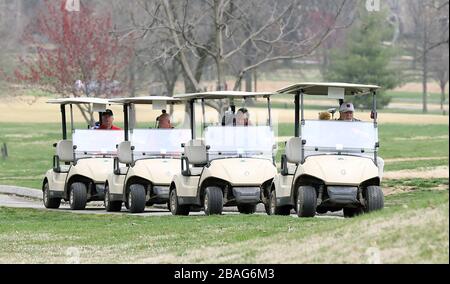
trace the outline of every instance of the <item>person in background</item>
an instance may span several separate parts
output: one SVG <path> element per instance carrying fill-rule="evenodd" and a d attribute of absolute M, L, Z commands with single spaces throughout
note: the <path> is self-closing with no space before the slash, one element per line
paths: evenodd
<path fill-rule="evenodd" d="M 354 105 L 351 103 L 344 103 L 339 107 L 340 116 L 339 120 L 342 121 L 346 121 L 350 122 L 361 121 L 359 120 L 354 118 L 354 114 L 355 110 Z"/>
<path fill-rule="evenodd" d="M 156 119 L 157 121 L 157 128 L 160 129 L 172 129 L 173 127 L 171 124 L 170 115 L 166 113 L 168 112 L 165 110 L 163 110 L 161 115 Z"/>
<path fill-rule="evenodd" d="M 250 115 L 247 109 L 246 108 L 242 108 L 238 110 L 236 114 L 236 126 L 250 126 L 251 124 L 250 119 Z"/>
<path fill-rule="evenodd" d="M 107 109 L 106 111 L 102 113 L 101 118 L 102 116 L 102 120 L 100 126 L 96 129 L 101 130 L 123 130 L 113 124 L 114 120 L 114 115 L 112 111 L 113 110 Z"/>

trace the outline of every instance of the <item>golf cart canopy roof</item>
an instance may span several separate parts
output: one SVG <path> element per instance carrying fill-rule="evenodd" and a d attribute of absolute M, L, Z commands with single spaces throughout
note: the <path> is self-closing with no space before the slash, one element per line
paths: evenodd
<path fill-rule="evenodd" d="M 214 91 L 216 92 L 211 92 L 197 93 L 178 95 L 174 96 L 176 99 L 186 100 L 199 99 L 233 99 L 246 98 L 269 97 L 275 94 L 274 93 L 268 92 L 251 92 L 231 91 Z"/>
<path fill-rule="evenodd" d="M 125 104 L 152 104 L 155 102 L 159 102 L 173 104 L 177 104 L 182 102 L 181 100 L 170 97 L 164 96 L 148 96 L 144 97 L 136 97 L 126 98 L 112 99 L 108 101 L 112 103 Z"/>
<path fill-rule="evenodd" d="M 381 88 L 381 87 L 374 85 L 351 84 L 343 83 L 300 83 L 290 86 L 278 91 L 278 93 L 283 94 L 295 94 L 303 90 L 305 95 L 322 95 L 326 96 L 329 95 L 330 89 L 345 89 L 345 96 L 361 95 L 365 95 L 370 93 Z"/>
<path fill-rule="evenodd" d="M 105 105 L 110 104 L 107 99 L 95 98 L 80 97 L 78 98 L 66 98 L 54 99 L 47 101 L 47 103 L 52 104 L 66 105 L 71 104 L 94 104 Z"/>

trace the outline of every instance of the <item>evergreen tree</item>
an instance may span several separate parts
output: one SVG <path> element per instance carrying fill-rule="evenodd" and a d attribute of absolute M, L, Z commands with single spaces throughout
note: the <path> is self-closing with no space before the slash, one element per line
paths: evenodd
<path fill-rule="evenodd" d="M 395 50 L 390 44 L 385 44 L 385 40 L 392 38 L 392 30 L 389 26 L 386 20 L 386 15 L 382 12 L 374 13 L 362 12 L 362 16 L 351 30 L 350 34 L 346 41 L 344 48 L 331 52 L 330 65 L 324 76 L 327 81 L 364 84 L 372 84 L 381 86 L 382 90 L 378 96 L 378 107 L 381 108 L 389 104 L 391 98 L 384 96 L 384 91 L 394 88 L 399 85 L 401 81 L 398 72 L 390 67 L 391 61 L 395 55 Z M 368 96 L 356 97 L 352 99 L 355 106 L 369 110 L 372 106 L 372 99 L 369 94 Z"/>

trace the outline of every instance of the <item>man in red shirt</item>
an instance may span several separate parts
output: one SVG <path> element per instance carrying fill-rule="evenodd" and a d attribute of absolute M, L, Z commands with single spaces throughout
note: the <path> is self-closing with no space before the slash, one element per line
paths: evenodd
<path fill-rule="evenodd" d="M 102 119 L 101 124 L 98 129 L 101 130 L 122 130 L 122 129 L 114 125 L 113 124 L 114 120 L 114 116 L 112 110 L 108 109 L 106 111 L 102 113 Z"/>

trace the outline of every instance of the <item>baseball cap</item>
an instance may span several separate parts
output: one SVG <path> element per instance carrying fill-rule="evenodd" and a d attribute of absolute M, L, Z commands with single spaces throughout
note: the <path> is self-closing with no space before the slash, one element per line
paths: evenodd
<path fill-rule="evenodd" d="M 340 107 L 339 111 L 343 113 L 351 112 L 355 112 L 355 109 L 353 104 L 351 103 L 343 103 Z"/>
<path fill-rule="evenodd" d="M 106 109 L 105 112 L 102 112 L 102 116 L 114 116 L 113 111 L 109 109 Z"/>

